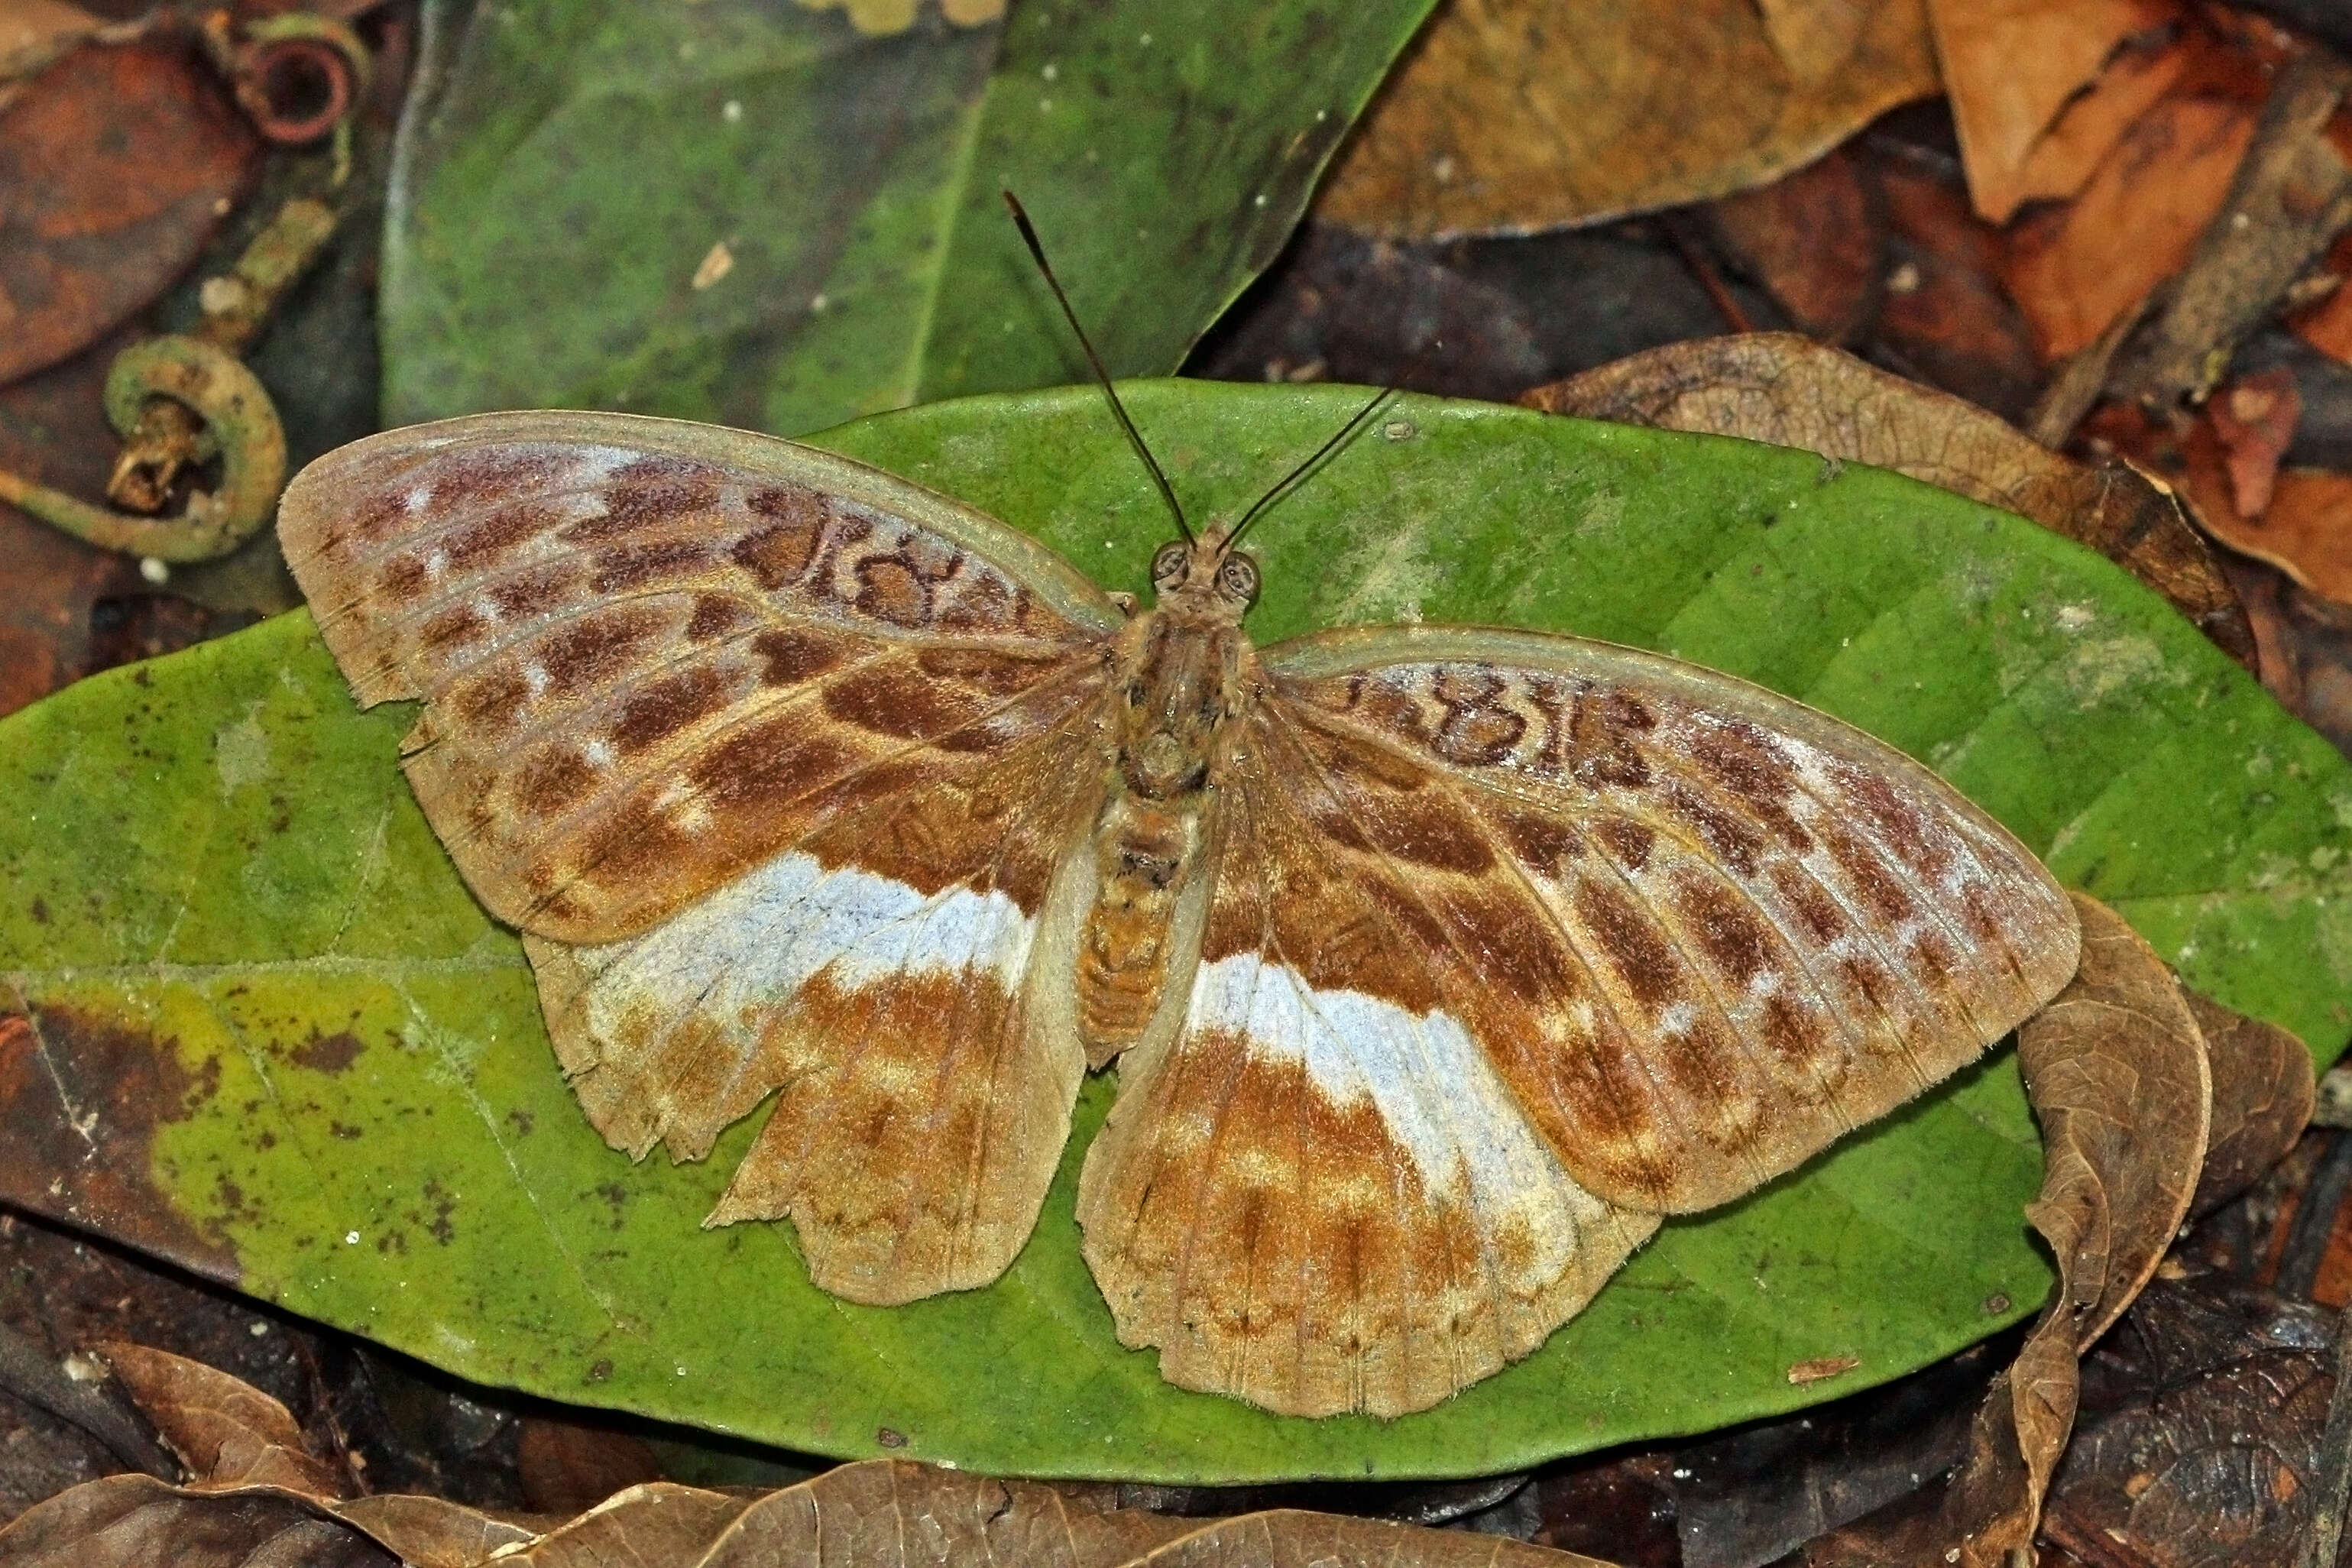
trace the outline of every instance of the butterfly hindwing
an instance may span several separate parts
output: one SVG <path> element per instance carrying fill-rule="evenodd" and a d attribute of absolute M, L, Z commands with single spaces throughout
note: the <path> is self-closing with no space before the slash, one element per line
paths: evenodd
<path fill-rule="evenodd" d="M 1402 1414 L 1428 1406 L 1526 1354 L 1584 1304 L 1658 1221 L 1610 1205 L 1580 1188 L 1528 1120 L 1475 1039 L 1434 1004 L 1451 960 L 1424 942 L 1412 888 L 1381 867 L 1335 853 L 1307 759 L 1277 720 L 1261 710 L 1217 806 L 1213 895 L 1200 958 L 1175 1026 L 1122 1058 L 1120 1095 L 1083 1169 L 1078 1208 L 1087 1258 L 1129 1344 L 1159 1346 L 1162 1374 L 1181 1385 L 1234 1394 L 1289 1415 Z"/>
<path fill-rule="evenodd" d="M 1100 739 L 1082 722 L 1039 733 L 976 779 L 912 787 L 754 868 L 635 939 L 592 948 L 527 938 L 557 1053 L 592 1119 L 614 1143 L 638 1155 L 664 1139 L 677 1158 L 700 1157 L 719 1131 L 774 1092 L 778 1100 L 709 1223 L 791 1216 L 815 1282 L 854 1300 L 893 1303 L 995 1279 L 1027 1239 L 1065 1142 L 1086 1056 L 1074 1022 L 1073 931 L 1083 910 L 1087 858 L 1073 854 L 1099 800 Z"/>
<path fill-rule="evenodd" d="M 1022 728 L 999 715 L 1053 691 L 1073 711 L 1119 614 L 1106 596 L 1051 552 L 971 509 L 845 458 L 748 433 L 628 416 L 566 413 L 485 416 L 387 433 L 332 452 L 299 475 L 280 503 L 280 536 L 322 632 L 362 702 L 422 697 L 426 712 L 406 742 L 405 767 L 424 810 L 490 911 L 521 929 L 577 943 L 631 936 L 856 807 L 945 768 L 970 773 Z"/>

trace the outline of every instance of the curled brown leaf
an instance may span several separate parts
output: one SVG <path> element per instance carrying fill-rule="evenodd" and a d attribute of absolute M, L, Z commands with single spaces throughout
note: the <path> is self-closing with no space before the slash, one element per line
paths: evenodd
<path fill-rule="evenodd" d="M 889 1459 L 844 1465 L 797 1485 L 764 1494 L 721 1492 L 664 1482 L 640 1484 L 554 1526 L 535 1528 L 426 1496 L 341 1497 L 331 1475 L 303 1471 L 282 1458 L 299 1435 L 283 1406 L 226 1374 L 159 1352 L 118 1346 L 111 1355 L 162 1417 L 180 1424 L 194 1453 L 210 1453 L 221 1467 L 184 1488 L 133 1475 L 111 1477 L 62 1492 L 0 1529 L 0 1568 L 124 1568 L 167 1561 L 182 1568 L 229 1568 L 266 1562 L 446 1568 L 601 1568 L 620 1561 L 651 1568 L 800 1568 L 852 1563 L 885 1568 L 988 1562 L 1046 1568 L 1304 1568 L 1310 1563 L 1378 1562 L 1402 1568 L 1611 1568 L 1595 1559 L 1508 1540 L 1294 1510 L 1201 1521 L 1118 1507 L 1118 1489 L 1003 1480 Z"/>
<path fill-rule="evenodd" d="M 2187 1003 L 2206 1044 L 2212 1082 L 2211 1124 L 2205 1160 L 2189 1211 L 2192 1217 L 2213 1210 L 2245 1189 L 2289 1152 L 2313 1117 L 2316 1088 L 2311 1056 L 2303 1042 L 2284 1028 L 2240 1015 L 2185 987 Z"/>
<path fill-rule="evenodd" d="M 280 1402 L 229 1374 L 204 1363 L 150 1347 L 118 1342 L 94 1347 L 117 1379 L 192 1476 L 198 1489 L 262 1484 L 334 1499 L 346 1494 L 342 1474 L 308 1453 L 298 1424 Z"/>
<path fill-rule="evenodd" d="M 1997 1379 L 1976 1419 L 1969 1456 L 1946 1499 L 1945 1521 L 1968 1563 L 1998 1564 L 2012 1551 L 2030 1547 L 2051 1477 L 2072 1429 L 2079 1390 L 2078 1355 L 2114 1322 L 2154 1273 L 2189 1208 L 2209 1136 L 2212 1087 L 2203 1040 L 2179 986 L 2161 959 L 2120 917 L 2092 898 L 2075 893 L 2083 931 L 2083 963 L 2075 981 L 2019 1030 L 2020 1063 L 2043 1133 L 2046 1175 L 2026 1216 L 2053 1247 L 2060 1286 L 2012 1367 Z"/>
<path fill-rule="evenodd" d="M 1672 343 L 1527 393 L 1521 402 L 1549 413 L 1737 437 L 1811 450 L 1830 458 L 1885 468 L 2022 515 L 2101 552 L 2161 594 L 2232 658 L 2251 667 L 2255 650 L 2252 628 L 2212 551 L 2166 494 L 2127 467 L 2088 468 L 2050 451 L 1993 415 L 1958 398 L 1909 382 L 1794 333 L 1759 333 Z"/>

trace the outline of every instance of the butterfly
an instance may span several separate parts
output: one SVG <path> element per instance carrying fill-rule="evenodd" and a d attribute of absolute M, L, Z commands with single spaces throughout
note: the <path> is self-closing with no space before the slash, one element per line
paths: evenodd
<path fill-rule="evenodd" d="M 745 431 L 615 414 L 529 412 L 477 416 L 375 435 L 320 458 L 287 489 L 278 523 L 289 561 L 359 702 L 423 700 L 403 764 L 422 808 L 479 901 L 522 934 L 556 1053 L 591 1121 L 614 1148 L 699 1160 L 730 1124 L 774 1104 L 707 1225 L 789 1217 L 814 1281 L 849 1300 L 894 1304 L 996 1280 L 1034 1229 L 1085 1075 L 1118 1063 L 1118 1098 L 1086 1156 L 1076 1204 L 1085 1256 L 1127 1345 L 1157 1348 L 1166 1379 L 1297 1415 L 1423 1410 L 1535 1350 L 1661 1223 L 1748 1192 L 1969 1063 L 2073 978 L 2079 935 L 2070 901 L 2032 856 L 1991 818 L 1899 751 L 1792 700 L 1709 669 L 1608 643 L 1519 630 L 1423 625 L 1331 628 L 1257 648 L 1244 629 L 1260 571 L 1239 540 L 1284 485 L 1236 520 L 1172 538 L 1150 560 L 1151 606 L 1107 593 L 1045 546 L 961 502 L 843 457 Z"/>

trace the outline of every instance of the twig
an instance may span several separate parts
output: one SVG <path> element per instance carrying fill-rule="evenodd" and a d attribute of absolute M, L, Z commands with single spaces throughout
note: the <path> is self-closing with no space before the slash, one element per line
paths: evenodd
<path fill-rule="evenodd" d="M 2352 1500 L 2352 1313 L 2337 1313 L 2334 1388 L 2316 1465 L 2317 1484 L 2312 1491 L 2312 1527 L 2296 1568 L 2336 1568 L 2348 1500 Z"/>
<path fill-rule="evenodd" d="M 2308 1300 L 2316 1281 L 2338 1212 L 2352 1184 L 2352 1133 L 2335 1133 L 2310 1177 L 2298 1202 L 2290 1234 L 2282 1252 L 2273 1287 L 2284 1296 Z"/>
<path fill-rule="evenodd" d="M 130 1468 L 168 1481 L 178 1481 L 181 1473 L 165 1452 L 129 1413 L 95 1385 L 81 1385 L 68 1375 L 44 1345 L 5 1323 L 0 1323 L 0 1388 L 75 1426 L 97 1441 Z"/>
<path fill-rule="evenodd" d="M 2311 262 L 2352 219 L 2352 172 L 2325 134 L 2328 121 L 2352 85 L 2352 69 L 2323 49 L 2295 55 L 2280 73 L 2224 205 L 2203 233 L 2171 296 L 2149 327 L 2120 353 L 2108 390 L 2163 411 L 2203 396 L 2223 375 L 2235 344 L 2266 318 Z"/>

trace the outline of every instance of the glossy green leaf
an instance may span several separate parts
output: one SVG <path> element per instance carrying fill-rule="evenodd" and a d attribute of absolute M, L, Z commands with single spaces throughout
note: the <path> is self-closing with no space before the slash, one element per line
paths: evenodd
<path fill-rule="evenodd" d="M 504 0 L 436 5 L 394 179 L 382 306 L 388 423 L 509 406 L 605 407 L 719 421 L 788 434 L 941 396 L 1081 381 L 1087 369 L 1001 203 L 1001 187 L 1022 195 L 1106 361 L 1119 374 L 1164 374 L 1282 246 L 1328 156 L 1432 0 L 1084 0 L 1015 5 L 1006 21 L 951 22 L 995 9 L 983 0 Z"/>
<path fill-rule="evenodd" d="M 2034 1130 L 2008 1054 L 1718 1215 L 1673 1224 L 1537 1355 L 1431 1412 L 1394 1421 L 1286 1419 L 1160 1384 L 1151 1353 L 1122 1350 L 1078 1255 L 1071 1213 L 1076 1162 L 1110 1095 L 1097 1080 L 1034 1242 L 995 1287 L 894 1310 L 856 1307 L 813 1289 L 784 1226 L 698 1228 L 759 1120 L 739 1126 L 704 1164 L 633 1166 L 593 1134 L 553 1063 L 516 940 L 478 913 L 419 816 L 394 764 L 410 709 L 358 715 L 306 618 L 297 615 L 147 667 L 97 678 L 0 725 L 0 792 L 31 807 L 0 819 L 0 976 L 37 1026 L 0 1030 L 0 1196 L 117 1235 L 474 1378 L 845 1457 L 889 1452 L 1001 1471 L 1178 1480 L 1468 1474 L 1767 1415 L 1904 1373 L 2032 1310 L 2051 1277 L 2020 1215 L 2040 1178 Z M 2025 521 L 1896 477 L 1783 449 L 1405 397 L 1273 515 L 1257 536 L 1268 588 L 1250 626 L 1262 642 L 1320 624 L 1416 616 L 1567 628 L 1682 654 L 1808 698 L 1928 760 L 2137 925 L 2200 987 L 2335 1054 L 2352 997 L 2352 769 L 2156 598 L 2107 563 Z M 1111 586 L 1136 590 L 1167 522 L 1096 394 L 1082 389 L 943 404 L 833 431 L 824 444 L 897 468 L 1033 530 Z M 1138 384 L 1133 406 L 1198 518 L 1238 505 L 1356 406 L 1349 389 Z M 1853 1356 L 1846 1376 L 1792 1387 L 1792 1363 Z"/>

